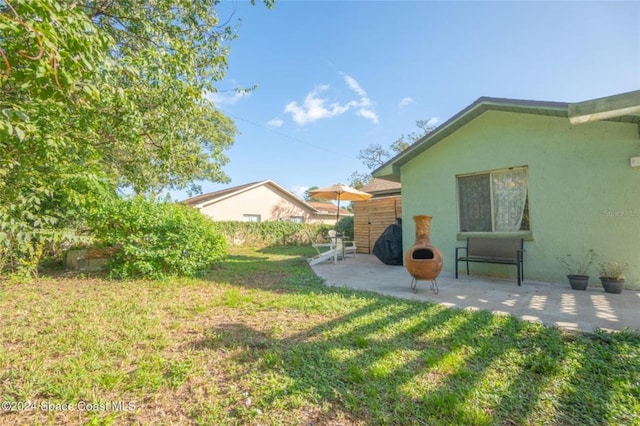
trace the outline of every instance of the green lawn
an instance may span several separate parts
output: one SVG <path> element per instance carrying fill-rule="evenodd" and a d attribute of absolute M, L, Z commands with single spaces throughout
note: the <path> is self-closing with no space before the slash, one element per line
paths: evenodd
<path fill-rule="evenodd" d="M 420 425 L 640 425 L 640 335 L 634 332 L 579 335 L 490 313 L 453 310 L 436 305 L 323 286 L 301 257 L 305 248 L 275 248 L 261 250 L 237 249 L 204 279 L 160 282 L 133 281 L 119 282 L 92 277 L 41 278 L 37 283 L 0 282 L 0 424 L 234 424 L 367 425 L 373 424 Z"/>

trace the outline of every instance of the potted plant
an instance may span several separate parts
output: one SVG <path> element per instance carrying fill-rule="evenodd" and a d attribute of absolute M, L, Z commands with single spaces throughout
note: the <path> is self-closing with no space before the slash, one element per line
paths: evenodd
<path fill-rule="evenodd" d="M 592 264 L 596 255 L 594 249 L 590 249 L 585 255 L 584 257 L 579 260 L 574 259 L 570 253 L 562 257 L 557 258 L 560 263 L 564 266 L 567 272 L 567 277 L 572 288 L 576 290 L 584 290 L 588 287 L 589 277 L 587 273 L 588 270 Z"/>
<path fill-rule="evenodd" d="M 605 292 L 618 294 L 622 292 L 625 281 L 625 274 L 629 266 L 627 263 L 616 261 L 608 261 L 599 264 L 600 279 Z"/>

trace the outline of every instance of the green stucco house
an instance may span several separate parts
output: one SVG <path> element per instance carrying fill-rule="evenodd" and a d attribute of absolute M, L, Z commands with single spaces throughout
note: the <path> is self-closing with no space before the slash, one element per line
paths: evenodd
<path fill-rule="evenodd" d="M 482 97 L 373 172 L 373 177 L 402 182 L 403 245 L 405 252 L 414 242 L 414 215 L 432 215 L 430 240 L 444 254 L 444 271 L 454 271 L 455 246 L 464 246 L 467 236 L 521 236 L 525 239 L 524 278 L 534 280 L 566 281 L 566 272 L 556 258 L 570 254 L 574 257 L 583 257 L 590 248 L 594 249 L 598 257 L 590 271 L 592 286 L 599 286 L 597 263 L 610 260 L 626 262 L 631 266 L 626 275 L 626 288 L 640 289 L 640 90 L 575 104 Z M 472 274 L 515 277 L 514 267 L 500 265 L 471 264 Z"/>

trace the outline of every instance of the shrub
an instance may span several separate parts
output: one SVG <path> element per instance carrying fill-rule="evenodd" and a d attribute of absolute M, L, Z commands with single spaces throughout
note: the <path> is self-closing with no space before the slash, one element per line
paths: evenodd
<path fill-rule="evenodd" d="M 625 279 L 625 274 L 629 268 L 629 264 L 624 262 L 614 261 L 607 261 L 599 264 L 599 269 L 600 277 L 620 280 L 621 279 Z"/>
<path fill-rule="evenodd" d="M 24 187 L 15 185 L 0 179 L 0 276 L 6 275 L 37 279 L 39 266 L 45 258 L 61 258 L 63 251 L 71 245 L 82 242 L 88 242 L 89 238 L 82 233 L 81 226 L 87 212 L 95 206 L 103 205 L 115 196 L 107 181 L 90 174 L 86 175 L 64 173 L 48 187 L 33 176 L 23 178 Z"/>
<path fill-rule="evenodd" d="M 216 222 L 216 227 L 225 237 L 230 245 L 258 247 L 294 245 L 310 245 L 309 234 L 317 235 L 326 235 L 328 230 L 332 228 L 325 225 L 313 225 L 290 222 L 268 221 L 260 222 L 223 221 L 225 222 Z"/>
<path fill-rule="evenodd" d="M 78 235 L 74 229 L 50 229 L 35 228 L 26 221 L 19 221 L 8 219 L 0 214 L 0 277 L 5 275 L 18 277 L 26 279 L 38 277 L 38 268 L 43 258 L 54 257 L 62 252 L 61 247 L 88 240 L 86 236 Z"/>
<path fill-rule="evenodd" d="M 187 206 L 168 202 L 151 202 L 139 196 L 129 199 L 116 201 L 103 207 L 90 216 L 90 222 L 97 242 L 110 246 L 120 247 L 109 265 L 111 276 L 116 278 L 143 277 L 159 279 L 170 275 L 193 276 L 209 268 L 226 255 L 226 240 L 215 228 L 215 224 L 198 211 Z"/>
<path fill-rule="evenodd" d="M 350 239 L 354 239 L 354 219 L 352 216 L 348 216 L 339 220 L 339 221 L 336 227 L 336 231 L 344 235 Z"/>

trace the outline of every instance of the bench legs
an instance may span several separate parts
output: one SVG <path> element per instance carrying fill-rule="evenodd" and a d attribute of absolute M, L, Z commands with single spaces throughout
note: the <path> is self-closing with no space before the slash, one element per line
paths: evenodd
<path fill-rule="evenodd" d="M 455 266 L 455 278 L 458 279 L 458 264 L 459 260 L 456 259 Z M 467 260 L 466 265 L 466 272 L 468 276 L 470 274 L 469 269 L 469 263 Z"/>
<path fill-rule="evenodd" d="M 523 255 L 522 251 L 518 251 L 517 255 L 517 259 L 518 279 L 518 286 L 520 286 L 521 282 L 524 278 L 523 256 Z"/>
<path fill-rule="evenodd" d="M 521 287 L 521 284 L 524 279 L 524 270 L 523 263 L 521 257 L 521 253 L 517 262 L 515 265 L 517 268 L 517 285 Z M 456 260 L 455 265 L 455 278 L 458 279 L 459 273 L 458 260 Z M 466 264 L 467 268 L 467 275 L 470 275 L 469 268 L 469 263 L 467 260 Z M 488 263 L 492 263 L 490 262 L 485 262 Z"/>
<path fill-rule="evenodd" d="M 520 248 L 516 250 L 516 262 L 514 263 L 511 257 L 499 259 L 494 258 L 490 255 L 496 247 L 497 242 L 487 243 L 493 239 L 487 239 L 484 245 L 480 244 L 477 248 L 478 241 L 474 240 L 474 251 L 475 256 L 471 262 L 484 263 L 515 265 L 517 269 L 517 283 L 519 287 L 524 279 L 524 268 L 523 255 L 524 251 L 523 244 L 523 239 L 516 240 L 506 239 L 510 249 L 512 244 L 519 243 Z M 466 264 L 467 275 L 470 275 L 469 266 L 469 255 L 471 238 L 468 237 L 466 247 L 455 247 L 455 278 L 458 279 L 459 273 L 459 262 L 463 260 Z M 487 251 L 486 256 L 478 254 L 477 249 L 481 253 Z M 459 256 L 464 250 L 465 256 Z"/>

